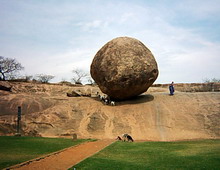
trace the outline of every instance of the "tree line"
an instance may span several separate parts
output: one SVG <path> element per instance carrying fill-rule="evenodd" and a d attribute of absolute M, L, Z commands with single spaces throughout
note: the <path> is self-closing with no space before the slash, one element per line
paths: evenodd
<path fill-rule="evenodd" d="M 8 58 L 1 56 L 0 57 L 0 81 L 11 80 L 15 80 L 20 78 L 15 74 L 18 72 L 24 69 L 24 68 L 16 59 L 12 58 Z M 72 70 L 73 75 L 72 80 L 72 82 L 75 84 L 82 84 L 82 81 L 86 79 L 89 84 L 95 84 L 94 80 L 92 79 L 90 75 L 82 70 L 76 68 Z M 24 76 L 21 78 L 19 79 L 22 79 L 26 81 L 38 81 L 42 83 L 48 83 L 56 76 L 44 74 L 39 74 L 35 76 Z M 209 79 L 207 78 L 203 80 L 203 83 L 209 83 L 220 82 L 220 79 L 215 78 Z M 61 83 L 69 83 L 65 80 L 62 80 Z"/>
<path fill-rule="evenodd" d="M 39 74 L 35 76 L 23 76 L 19 78 L 20 77 L 16 74 L 20 71 L 25 69 L 24 68 L 21 63 L 19 63 L 16 59 L 12 58 L 8 58 L 1 56 L 0 57 L 0 81 L 11 80 L 17 80 L 21 79 L 25 81 L 37 81 L 43 83 L 48 83 L 56 76 L 44 74 Z M 94 82 L 90 75 L 82 70 L 76 68 L 72 70 L 73 75 L 72 80 L 72 82 L 75 84 L 82 84 L 82 81 L 86 79 L 89 84 L 94 84 Z M 67 82 L 66 80 L 62 80 L 63 83 Z"/>

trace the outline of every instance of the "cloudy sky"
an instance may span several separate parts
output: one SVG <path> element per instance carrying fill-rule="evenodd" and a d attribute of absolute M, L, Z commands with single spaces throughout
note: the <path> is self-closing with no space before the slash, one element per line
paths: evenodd
<path fill-rule="evenodd" d="M 168 83 L 172 81 L 180 83 L 201 82 L 206 78 L 220 78 L 220 0 L 214 0 L 203 1 L 199 0 L 185 0 L 183 1 L 171 0 L 84 0 L 0 0 L 0 56 L 12 58 L 16 58 L 25 68 L 22 75 L 33 75 L 42 73 L 56 76 L 53 81 L 58 82 L 62 80 L 70 81 L 73 74 L 72 69 L 77 68 L 89 72 L 91 62 L 97 51 L 106 43 L 114 38 L 122 36 L 127 36 L 135 38 L 143 42 L 153 53 L 158 64 L 160 73 L 156 83 Z"/>

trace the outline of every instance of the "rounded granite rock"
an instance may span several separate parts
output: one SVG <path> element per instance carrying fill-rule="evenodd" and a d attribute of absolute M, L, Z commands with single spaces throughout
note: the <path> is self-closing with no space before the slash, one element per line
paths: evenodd
<path fill-rule="evenodd" d="M 156 61 L 152 53 L 143 43 L 136 39 L 127 37 L 120 37 L 112 40 L 105 44 L 96 54 L 92 62 L 90 70 L 92 78 L 93 78 L 103 93 L 107 94 L 112 100 L 123 100 L 131 98 L 136 96 L 146 91 L 151 86 L 158 76 L 158 69 Z"/>

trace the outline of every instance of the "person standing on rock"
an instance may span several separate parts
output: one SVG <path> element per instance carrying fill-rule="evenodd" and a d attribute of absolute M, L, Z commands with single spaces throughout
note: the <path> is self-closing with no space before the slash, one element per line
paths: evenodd
<path fill-rule="evenodd" d="M 174 90 L 175 92 L 174 87 L 174 82 L 172 82 L 169 86 L 170 95 L 174 95 Z"/>

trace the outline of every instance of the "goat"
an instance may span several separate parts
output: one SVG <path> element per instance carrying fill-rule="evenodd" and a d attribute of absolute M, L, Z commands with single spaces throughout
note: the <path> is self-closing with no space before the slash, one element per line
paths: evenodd
<path fill-rule="evenodd" d="M 109 102 L 111 103 L 111 106 L 115 106 L 115 102 L 113 101 Z"/>
<path fill-rule="evenodd" d="M 121 141 L 122 140 L 120 136 L 119 135 L 116 139 L 116 140 L 120 140 Z"/>
<path fill-rule="evenodd" d="M 123 141 L 126 141 L 128 134 L 122 134 L 122 137 Z"/>
<path fill-rule="evenodd" d="M 106 102 L 105 101 L 105 100 L 104 96 L 99 95 L 99 97 L 100 101 Z"/>
<path fill-rule="evenodd" d="M 127 141 L 130 142 L 128 141 L 134 142 L 133 138 L 129 135 L 128 134 L 124 134 L 122 135 L 123 141 Z"/>
<path fill-rule="evenodd" d="M 128 143 L 129 141 L 134 142 L 133 138 L 129 135 L 127 135 L 127 139 Z"/>

